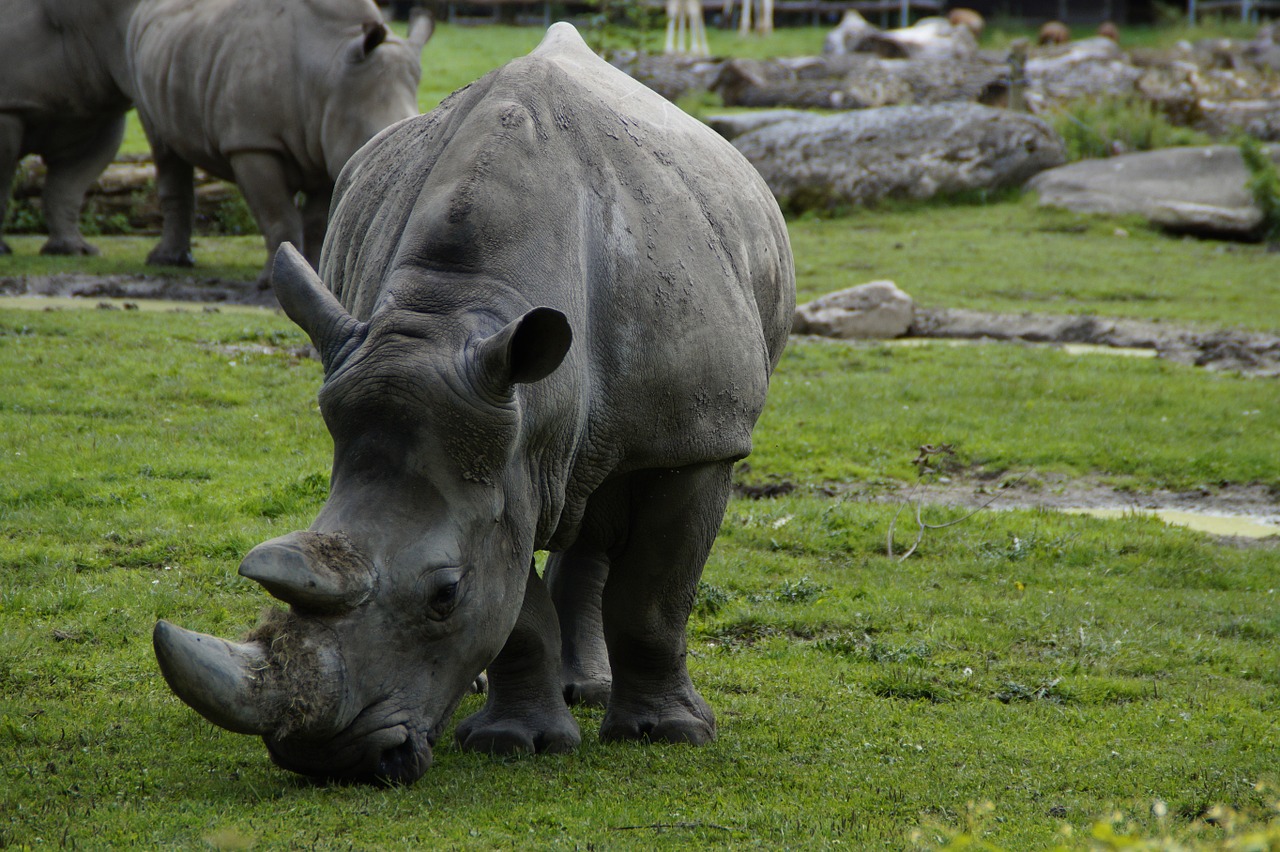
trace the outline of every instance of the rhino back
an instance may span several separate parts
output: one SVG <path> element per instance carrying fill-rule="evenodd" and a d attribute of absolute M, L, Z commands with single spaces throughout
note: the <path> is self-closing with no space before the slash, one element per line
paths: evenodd
<path fill-rule="evenodd" d="M 229 156 L 242 150 L 276 151 L 297 169 L 296 179 L 306 185 L 331 181 L 324 145 L 324 124 L 335 68 L 345 61 L 343 46 L 360 38 L 364 24 L 381 20 L 373 0 L 142 0 L 128 34 L 139 109 L 144 121 L 182 157 L 215 174 L 230 179 Z"/>
<path fill-rule="evenodd" d="M 741 457 L 750 451 L 750 431 L 763 406 L 768 377 L 785 341 L 794 304 L 794 277 L 785 224 L 766 185 L 733 147 L 695 120 L 591 54 L 574 30 L 556 26 L 538 50 L 455 94 L 432 113 L 392 127 L 349 162 L 340 180 L 321 269 L 329 286 L 356 316 L 368 319 L 383 303 L 435 312 L 518 311 L 543 304 L 569 315 L 576 340 L 565 368 L 550 377 L 543 399 L 573 399 L 565 416 L 580 418 L 589 480 L 627 469 Z"/>
<path fill-rule="evenodd" d="M 62 118 L 126 111 L 130 103 L 125 54 L 125 31 L 132 0 L 104 0 L 90 4 L 71 0 L 0 0 L 0 110 L 36 117 L 45 115 Z"/>

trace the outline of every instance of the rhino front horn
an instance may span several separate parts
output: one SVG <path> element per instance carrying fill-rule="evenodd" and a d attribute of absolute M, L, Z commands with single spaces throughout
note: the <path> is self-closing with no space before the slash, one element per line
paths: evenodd
<path fill-rule="evenodd" d="M 271 280 L 274 292 L 284 312 L 310 337 L 320 356 L 326 375 L 363 341 L 367 327 L 349 314 L 304 258 L 291 243 L 285 242 L 278 247 L 273 263 Z"/>
<path fill-rule="evenodd" d="M 164 678 L 178 697 L 214 724 L 237 733 L 264 735 L 275 731 L 283 718 L 287 701 L 283 690 L 267 681 L 268 662 L 266 648 L 258 643 L 239 644 L 183 629 L 161 619 L 153 630 L 153 646 Z"/>

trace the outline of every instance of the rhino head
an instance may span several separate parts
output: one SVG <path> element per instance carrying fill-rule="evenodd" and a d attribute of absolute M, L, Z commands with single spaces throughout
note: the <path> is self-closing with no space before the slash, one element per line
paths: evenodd
<path fill-rule="evenodd" d="M 461 346 L 439 346 L 414 334 L 413 319 L 359 321 L 347 312 L 288 242 L 275 259 L 273 285 L 284 309 L 312 338 L 327 371 L 319 402 L 335 444 L 330 496 L 310 528 L 261 543 L 245 556 L 239 570 L 290 608 L 265 618 L 244 641 L 234 642 L 191 632 L 160 620 L 152 636 L 161 671 L 174 692 L 207 719 L 231 731 L 263 736 L 272 759 L 284 768 L 325 779 L 409 783 L 430 766 L 434 742 L 475 679 L 501 650 L 520 613 L 531 566 L 538 512 L 531 466 L 524 450 L 517 384 L 538 381 L 555 370 L 568 352 L 572 335 L 563 313 L 537 307 L 501 328 L 468 331 Z"/>
<path fill-rule="evenodd" d="M 325 162 L 330 176 L 336 179 L 342 167 L 360 147 L 385 128 L 401 120 L 418 114 L 417 94 L 421 73 L 421 55 L 435 28 L 432 18 L 424 13 L 414 14 L 406 38 L 401 38 L 391 31 L 376 13 L 376 8 L 373 15 L 362 24 L 360 33 L 350 38 L 344 48 L 333 55 L 324 74 L 326 98 L 320 130 Z"/>

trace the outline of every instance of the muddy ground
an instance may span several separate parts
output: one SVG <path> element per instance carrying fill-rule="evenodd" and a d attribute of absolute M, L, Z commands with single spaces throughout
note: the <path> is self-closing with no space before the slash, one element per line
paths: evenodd
<path fill-rule="evenodd" d="M 1154 352 L 1155 356 L 1210 369 L 1237 371 L 1267 381 L 1280 376 L 1280 336 L 1236 330 L 1198 331 L 1168 323 L 1110 319 L 1102 317 L 988 313 L 964 310 L 918 310 L 909 336 L 924 339 L 998 340 L 1029 345 L 1088 345 Z M 991 509 L 1038 507 L 1061 509 L 1172 509 L 1246 518 L 1280 526 L 1280 493 L 1263 485 L 1210 483 L 1190 491 L 1135 492 L 1119 490 L 1100 480 L 1043 474 L 987 476 L 980 473 L 948 477 L 919 488 L 874 486 L 818 487 L 819 491 L 833 497 L 891 502 L 921 500 L 925 503 L 979 507 L 992 501 Z M 217 305 L 277 306 L 273 294 L 255 282 L 181 276 L 56 274 L 47 276 L 0 276 L 0 296 L 65 297 L 89 300 L 160 300 Z M 787 482 L 740 488 L 742 496 L 764 498 L 806 487 Z M 1271 537 L 1263 546 L 1280 546 L 1280 537 Z M 105 307 L 121 307 L 120 302 L 103 302 Z"/>

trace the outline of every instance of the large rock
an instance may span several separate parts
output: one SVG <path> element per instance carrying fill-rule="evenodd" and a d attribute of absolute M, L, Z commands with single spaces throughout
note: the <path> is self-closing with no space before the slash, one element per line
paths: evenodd
<path fill-rule="evenodd" d="M 876 281 L 824 295 L 813 301 L 797 307 L 792 332 L 799 334 L 809 334 L 842 339 L 890 339 L 905 335 L 912 326 L 915 308 L 913 300 L 891 281 Z"/>
<path fill-rule="evenodd" d="M 1124 155 L 1101 160 L 1085 160 L 1038 174 L 1027 186 L 1040 194 L 1040 203 L 1086 213 L 1138 214 L 1174 232 L 1231 238 L 1250 239 L 1259 236 L 1263 226 L 1263 214 L 1247 188 L 1248 173 L 1238 147 L 1219 145 L 1202 147 L 1173 148 Z M 1280 165 L 1280 145 L 1268 148 L 1273 159 Z"/>
<path fill-rule="evenodd" d="M 1018 186 L 1037 173 L 1065 162 L 1063 142 L 1047 124 L 1036 117 L 973 104 L 951 104 L 929 107 L 901 106 L 822 116 L 818 115 L 771 124 L 736 138 L 733 144 L 757 167 L 780 202 L 794 210 L 870 204 L 885 198 L 924 199 L 935 195 Z"/>
<path fill-rule="evenodd" d="M 1027 60 L 1025 70 L 1028 86 L 1027 98 L 1034 108 L 1040 110 L 1047 109 L 1050 104 L 1085 97 L 1108 95 L 1122 96 L 1132 92 L 1135 84 L 1143 75 L 1143 70 L 1134 65 L 1114 41 L 1104 37 L 1094 37 L 1043 50 Z"/>

